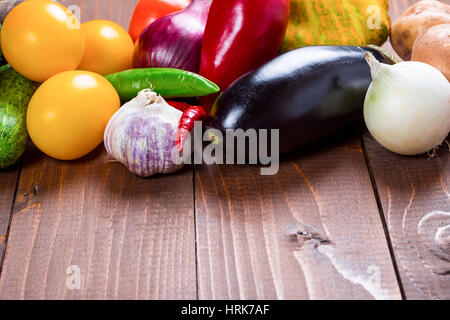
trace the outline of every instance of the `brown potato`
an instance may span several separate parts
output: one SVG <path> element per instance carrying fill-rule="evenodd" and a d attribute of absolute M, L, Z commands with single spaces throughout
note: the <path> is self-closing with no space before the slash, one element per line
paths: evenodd
<path fill-rule="evenodd" d="M 415 41 L 412 51 L 412 60 L 426 63 L 432 65 L 443 73 L 446 78 L 450 81 L 450 24 L 440 24 L 442 25 L 437 25 L 430 28 L 421 36 Z"/>
<path fill-rule="evenodd" d="M 427 29 L 433 26 L 441 24 L 450 23 L 450 5 L 444 4 L 443 2 L 431 0 L 425 0 L 417 3 L 406 10 L 393 26 L 391 30 L 391 42 L 394 49 L 401 58 L 405 60 L 410 60 L 412 48 L 415 41 L 418 37 L 425 33 Z"/>

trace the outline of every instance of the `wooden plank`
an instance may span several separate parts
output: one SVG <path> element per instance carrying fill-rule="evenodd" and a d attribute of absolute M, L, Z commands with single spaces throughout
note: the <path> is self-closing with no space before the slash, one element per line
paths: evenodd
<path fill-rule="evenodd" d="M 0 299 L 78 299 L 82 298 L 99 299 L 160 299 L 196 299 L 195 251 L 192 182 L 192 172 L 188 167 L 178 174 L 150 179 L 137 178 L 129 173 L 119 164 L 106 162 L 110 157 L 100 148 L 84 159 L 71 162 L 56 161 L 44 156 L 35 149 L 27 153 L 18 188 L 18 194 L 12 219 L 7 250 L 0 285 Z M 66 285 L 69 266 L 79 267 L 81 275 L 81 290 L 71 290 Z"/>
<path fill-rule="evenodd" d="M 342 138 L 283 160 L 278 174 L 274 176 L 261 176 L 258 167 L 236 166 L 202 166 L 198 168 L 195 180 L 199 299 L 400 299 L 401 296 L 359 139 L 351 138 Z"/>
<path fill-rule="evenodd" d="M 321 237 L 330 238 L 324 230 L 334 230 L 332 243 L 339 243 L 334 248 L 348 267 L 356 256 L 363 263 L 355 267 L 353 275 L 364 274 L 364 267 L 376 266 L 375 261 L 381 261 L 384 267 L 377 275 L 386 274 L 383 285 L 390 287 L 390 299 L 400 297 L 382 228 L 366 172 L 363 157 L 348 150 L 344 156 L 342 149 L 336 148 L 328 150 L 324 149 L 312 156 L 299 157 L 303 166 L 309 166 L 310 173 L 301 168 L 295 159 L 283 163 L 279 175 L 274 178 L 258 176 L 257 169 L 239 168 L 217 167 L 202 167 L 197 174 L 196 189 L 196 205 L 197 213 L 199 298 L 256 298 L 354 298 L 366 295 L 367 291 L 357 293 L 353 292 L 354 283 L 339 269 L 321 248 Z M 319 239 L 313 239 L 300 246 L 295 242 L 289 246 L 283 236 L 283 223 L 290 231 L 315 229 Z M 416 0 L 392 0 L 390 12 L 393 21 Z M 367 257 L 367 252 L 350 253 L 346 248 L 376 246 L 380 255 Z M 328 165 L 338 157 L 343 157 L 348 165 L 335 168 Z M 325 179 L 320 177 L 310 178 L 325 168 L 334 169 Z M 327 214 L 327 221 L 323 221 L 323 207 L 328 207 L 332 218 L 337 219 L 336 223 L 331 223 Z M 318 192 L 315 179 L 323 184 L 320 207 L 317 202 Z M 348 213 L 338 217 L 331 212 L 339 208 L 348 208 Z M 362 150 L 360 142 L 356 140 L 350 143 L 350 150 Z M 340 189 L 342 176 L 352 188 L 348 191 Z M 321 272 L 324 260 L 333 269 L 331 273 Z M 328 282 L 340 283 L 332 290 L 326 290 Z M 292 180 L 295 175 L 292 166 L 304 181 Z M 364 195 L 367 199 L 355 206 L 354 201 Z M 264 257 L 262 265 L 254 263 L 257 256 Z M 354 198 L 350 195 L 354 189 L 358 190 Z M 305 191 L 311 193 L 305 203 Z M 292 198 L 287 197 L 287 190 L 291 190 Z M 210 185 L 207 179 L 214 179 L 215 183 Z M 357 181 L 355 176 L 361 178 L 361 187 Z M 374 238 L 366 236 L 373 230 Z M 329 247 L 326 242 L 322 242 L 322 247 Z M 384 47 L 393 49 L 389 43 Z M 240 192 L 232 191 L 240 187 Z M 227 281 L 222 281 L 225 273 Z M 369 266 L 368 258 L 373 259 Z M 360 218 L 354 223 L 355 216 Z M 313 248 L 310 252 L 304 248 Z M 247 186 L 243 194 L 243 186 Z M 374 294 L 378 298 L 384 297 Z"/>
<path fill-rule="evenodd" d="M 450 170 L 449 151 L 446 145 L 442 146 L 434 159 L 430 159 L 426 156 L 410 157 L 398 156 L 384 149 L 367 133 L 364 139 L 367 146 L 367 151 L 390 236 L 393 246 L 403 286 L 407 299 L 450 299 L 450 253 L 449 249 L 450 219 Z"/>
<path fill-rule="evenodd" d="M 19 169 L 20 165 L 17 165 L 11 168 L 0 170 L 0 270 L 2 269 L 2 265 L 5 247 L 6 247 L 7 233 L 10 220 L 10 216 L 16 189 L 17 179 L 18 181 Z"/>
<path fill-rule="evenodd" d="M 110 162 L 102 146 L 82 160 L 70 162 L 56 161 L 45 156 L 34 148 L 28 149 L 24 159 L 11 225 L 2 275 L 0 281 L 0 299 L 138 299 L 196 299 L 195 243 L 192 169 L 188 167 L 175 175 L 145 179 L 135 177 L 119 164 Z M 70 4 L 79 4 L 83 11 L 83 21 L 95 18 L 114 19 L 127 26 L 135 1 L 93 1 L 72 1 L 64 1 Z M 76 282 L 79 274 L 81 282 L 79 291 Z"/>
<path fill-rule="evenodd" d="M 366 132 L 364 139 L 370 166 L 373 174 L 392 243 L 406 297 L 410 299 L 450 299 L 450 264 L 448 232 L 450 225 L 450 210 L 449 193 L 447 187 L 450 183 L 448 153 L 445 147 L 441 148 L 436 158 L 428 160 L 426 156 L 418 157 L 403 157 L 395 155 L 384 149 Z M 391 2 L 391 18 L 395 21 L 409 6 L 419 1 L 413 0 L 397 0 Z M 441 1 L 450 5 L 450 0 Z M 391 46 L 387 43 L 386 48 L 392 50 Z"/>
<path fill-rule="evenodd" d="M 81 17 L 81 21 L 84 22 L 94 19 L 101 18 L 107 18 L 120 24 L 128 30 L 129 20 L 138 1 L 138 0 L 117 1 L 109 0 L 98 1 L 88 0 L 60 0 L 59 2 L 67 6 L 78 6 Z M 2 170 L 0 173 L 1 188 L 0 201 L 0 265 L 3 260 L 3 253 L 6 245 L 7 231 L 16 184 L 19 170 L 19 166 L 17 166 L 12 169 L 6 170 Z M 106 13 L 101 15 L 100 13 Z"/>
<path fill-rule="evenodd" d="M 113 21 L 123 26 L 127 31 L 128 29 L 130 20 L 135 7 L 139 0 L 119 0 L 121 1 L 113 0 L 60 0 L 59 2 L 67 6 L 74 5 L 80 7 L 81 17 L 81 23 L 96 19 L 104 19 Z"/>

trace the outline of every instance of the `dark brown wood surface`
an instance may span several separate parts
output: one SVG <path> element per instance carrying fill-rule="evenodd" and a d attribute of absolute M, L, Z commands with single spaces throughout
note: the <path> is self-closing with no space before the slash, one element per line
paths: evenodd
<path fill-rule="evenodd" d="M 366 132 L 363 138 L 370 171 L 373 179 L 381 211 L 389 234 L 388 239 L 392 244 L 394 251 L 394 260 L 398 267 L 401 283 L 407 299 L 450 299 L 450 193 L 449 150 L 445 144 L 440 149 L 436 156 L 430 160 L 427 156 L 409 157 L 404 157 L 396 155 L 384 149 Z M 394 22 L 406 7 L 417 1 L 401 0 L 393 0 L 391 4 L 391 17 Z M 392 46 L 388 43 L 384 46 L 392 51 Z M 442 0 L 445 4 L 450 4 L 450 0 Z"/>
<path fill-rule="evenodd" d="M 0 272 L 2 266 L 6 244 L 8 231 L 8 227 L 10 223 L 10 214 L 11 212 L 17 185 L 19 172 L 19 165 L 14 166 L 16 167 L 4 171 L 0 171 Z"/>
<path fill-rule="evenodd" d="M 14 169 L 0 172 L 0 256 L 5 255 L 0 261 L 0 299 L 32 298 L 37 299 L 282 299 L 403 299 L 449 299 L 450 275 L 448 243 L 450 185 L 448 151 L 443 147 L 434 159 L 423 157 L 399 157 L 383 149 L 366 133 L 361 139 L 358 133 L 345 133 L 284 159 L 277 176 L 260 176 L 258 167 L 242 166 L 187 166 L 177 174 L 147 179 L 136 178 L 117 163 L 111 162 L 102 147 L 80 160 L 67 163 L 50 159 L 30 145 L 20 164 Z M 77 5 L 80 9 L 82 22 L 97 18 L 114 20 L 126 28 L 137 0 L 63 0 L 64 5 Z M 414 0 L 393 0 L 391 4 L 391 17 L 395 20 Z M 81 274 L 80 290 L 67 285 L 75 266 Z"/>
<path fill-rule="evenodd" d="M 260 176 L 259 168 L 243 166 L 215 166 L 199 168 L 196 177 L 196 218 L 197 223 L 199 298 L 205 299 L 400 299 L 401 296 L 366 165 L 360 139 L 342 137 L 308 152 L 296 154 L 282 162 L 280 172 L 274 176 Z"/>
<path fill-rule="evenodd" d="M 57 161 L 44 156 L 36 148 L 29 148 L 25 156 L 13 211 L 7 249 L 0 282 L 0 299 L 15 299 L 19 298 L 34 299 L 86 299 L 196 299 L 195 248 L 193 214 L 192 172 L 189 168 L 178 174 L 149 180 L 132 177 L 124 167 L 110 160 L 101 147 L 81 160 L 70 162 Z M 69 290 L 66 285 L 70 266 L 78 266 L 81 277 L 81 290 Z"/>
<path fill-rule="evenodd" d="M 7 250 L 0 283 L 0 298 L 61 299 L 85 298 L 156 299 L 163 298 L 196 299 L 195 251 L 193 213 L 192 171 L 188 169 L 176 175 L 148 180 L 132 177 L 123 166 L 109 162 L 105 152 L 101 148 L 82 160 L 71 162 L 57 161 L 44 156 L 32 147 L 25 155 L 16 201 L 14 206 Z M 79 266 L 82 282 L 81 290 L 68 290 L 65 285 L 69 266 Z"/>
<path fill-rule="evenodd" d="M 137 178 L 120 165 L 109 162 L 105 150 L 101 147 L 81 160 L 70 162 L 56 161 L 45 156 L 34 148 L 29 148 L 25 155 L 12 216 L 7 249 L 0 281 L 0 299 L 86 299 L 196 299 L 196 278 L 192 170 L 188 167 L 178 174 L 149 180 Z M 82 22 L 98 17 L 120 21 L 125 27 L 137 1 L 74 1 L 70 0 L 63 3 L 80 5 Z M 2 199 L 0 232 L 5 235 L 8 218 L 6 214 L 10 209 L 17 172 L 1 173 L 9 179 L 8 186 L 3 187 L 8 196 Z M 81 289 L 70 290 L 66 285 L 71 266 L 79 267 L 81 278 Z"/>
<path fill-rule="evenodd" d="M 426 156 L 418 157 L 403 157 L 395 155 L 384 149 L 367 134 L 364 138 L 372 172 L 381 203 L 382 210 L 393 246 L 406 297 L 410 299 L 450 299 L 450 191 L 449 148 L 444 144 L 434 158 L 430 159 Z"/>

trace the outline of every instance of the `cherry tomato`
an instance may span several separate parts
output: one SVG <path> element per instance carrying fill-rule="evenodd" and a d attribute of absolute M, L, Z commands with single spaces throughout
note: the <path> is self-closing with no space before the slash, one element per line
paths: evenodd
<path fill-rule="evenodd" d="M 120 108 L 120 100 L 116 91 L 106 79 L 95 73 L 84 71 L 68 71 L 59 74 L 49 79 L 40 86 L 33 96 L 28 107 L 26 122 L 29 134 L 33 142 L 41 151 L 54 158 L 62 160 L 71 160 L 79 158 L 87 154 L 97 147 L 102 141 L 105 128 L 110 118 Z"/>
<path fill-rule="evenodd" d="M 104 20 L 94 20 L 82 24 L 81 28 L 86 40 L 86 45 L 84 55 L 81 64 L 77 69 L 95 72 L 102 75 L 106 75 L 132 68 L 132 63 L 134 48 L 134 44 L 128 32 L 119 25 L 113 22 Z"/>
<path fill-rule="evenodd" d="M 159 18 L 174 12 L 184 10 L 190 2 L 190 0 L 140 0 L 135 10 L 131 20 L 129 28 L 129 32 L 133 40 L 136 41 L 139 37 L 141 33 L 146 27 Z"/>
<path fill-rule="evenodd" d="M 1 45 L 5 58 L 12 67 L 25 77 L 34 81 L 43 82 L 52 76 L 61 72 L 76 69 L 80 63 L 84 52 L 84 38 L 79 23 L 74 15 L 64 6 L 49 0 L 40 0 L 38 1 L 25 1 L 16 6 L 7 16 L 1 30 Z"/>

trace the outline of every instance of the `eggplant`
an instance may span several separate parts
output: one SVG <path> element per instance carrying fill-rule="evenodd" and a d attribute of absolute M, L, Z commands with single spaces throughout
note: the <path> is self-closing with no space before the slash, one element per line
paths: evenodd
<path fill-rule="evenodd" d="M 331 135 L 342 129 L 353 126 L 363 120 L 363 107 L 366 93 L 372 80 L 369 66 L 365 58 L 365 51 L 371 51 L 377 59 L 383 63 L 394 64 L 394 59 L 377 47 L 335 46 L 313 46 L 296 49 L 279 56 L 256 70 L 245 75 L 237 80 L 220 96 L 211 109 L 206 126 L 223 131 L 241 129 L 279 129 L 280 141 L 279 150 L 281 154 L 287 153 Z"/>

